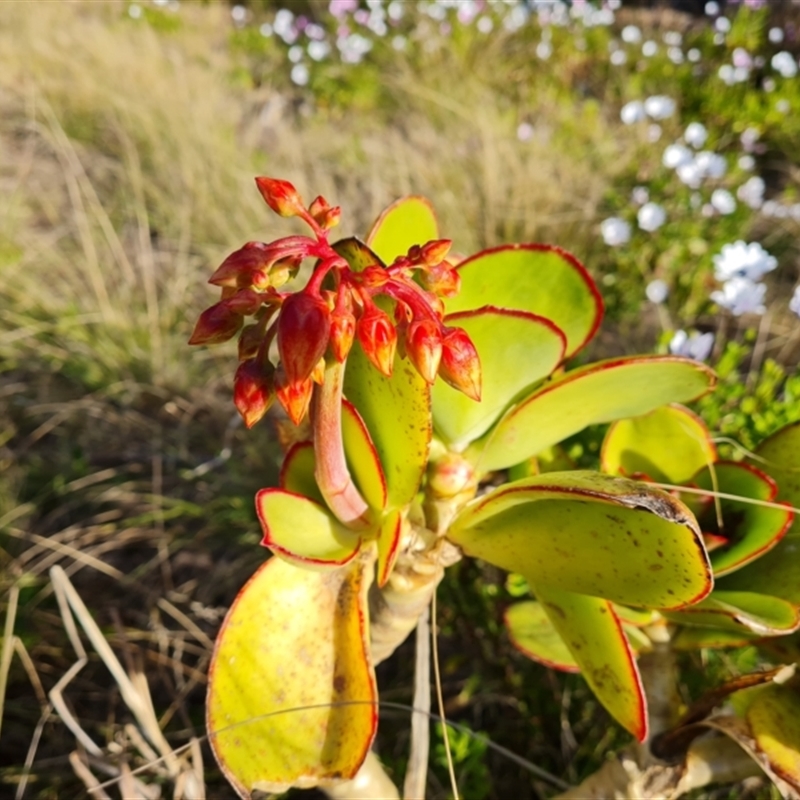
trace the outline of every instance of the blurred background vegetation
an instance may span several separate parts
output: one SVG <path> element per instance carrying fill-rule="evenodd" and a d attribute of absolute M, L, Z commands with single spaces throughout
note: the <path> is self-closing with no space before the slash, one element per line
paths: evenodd
<path fill-rule="evenodd" d="M 715 430 L 750 447 L 785 422 L 799 418 L 798 319 L 785 305 L 800 274 L 800 218 L 789 213 L 769 216 L 742 204 L 729 216 L 699 214 L 687 189 L 661 165 L 663 148 L 695 120 L 708 127 L 709 146 L 728 157 L 730 189 L 747 176 L 736 160 L 744 130 L 758 129 L 756 167 L 774 204 L 791 210 L 800 198 L 800 84 L 788 78 L 766 92 L 769 58 L 778 48 L 798 53 L 797 39 L 771 45 L 766 32 L 777 25 L 796 32 L 797 8 L 785 2 L 761 10 L 729 5 L 724 40 L 696 2 L 677 9 L 624 3 L 611 24 L 503 25 L 511 4 L 489 5 L 490 32 L 424 11 L 435 4 L 409 4 L 393 36 L 377 36 L 357 64 L 334 57 L 307 62 L 306 81 L 293 80 L 291 44 L 267 33 L 284 3 L 76 2 L 0 3 L 0 617 L 6 617 L 13 589 L 19 596 L 13 631 L 23 644 L 10 662 L 0 741 L 0 795 L 63 799 L 85 793 L 68 760 L 76 737 L 47 707 L 45 695 L 77 660 L 50 584 L 49 568 L 62 565 L 120 658 L 145 674 L 159 720 L 174 747 L 204 734 L 204 675 L 217 626 L 238 589 L 264 558 L 251 496 L 276 480 L 279 452 L 272 420 L 245 434 L 230 402 L 231 349 L 190 349 L 186 343 L 198 313 L 211 302 L 206 279 L 227 254 L 248 240 L 283 236 L 252 186 L 255 174 L 292 180 L 308 198 L 320 193 L 343 208 L 342 235 L 364 232 L 382 208 L 399 196 L 415 192 L 433 199 L 444 231 L 462 254 L 509 241 L 548 241 L 574 251 L 599 282 L 609 310 L 592 357 L 666 348 L 674 329 L 694 327 L 717 334 L 712 360 L 723 372 L 722 390 L 700 409 Z M 440 590 L 440 637 L 448 715 L 570 783 L 585 776 L 626 739 L 576 676 L 556 675 L 514 653 L 501 630 L 500 611 L 513 597 L 500 573 L 466 562 L 453 569 Z M 106 771 L 147 762 L 124 732 L 130 716 L 102 660 L 93 654 L 64 694 L 85 731 L 117 758 Z M 713 255 L 733 239 L 758 240 L 778 259 L 764 316 L 735 317 L 712 304 Z M 456 770 L 467 798 L 544 797 L 553 789 L 472 737 L 456 741 Z M 625 249 L 604 244 L 599 224 L 610 215 L 636 216 L 630 193 L 641 185 L 668 208 L 669 222 L 652 234 L 636 231 Z M 381 756 L 401 777 L 408 744 L 407 715 L 387 711 L 379 741 Z M 620 107 L 651 95 L 670 95 L 678 111 L 658 124 L 622 124 Z M 410 703 L 412 659 L 396 657 L 380 668 L 383 700 Z M 744 82 L 725 84 L 713 78 L 738 46 L 766 59 Z M 626 25 L 659 44 L 654 57 L 610 61 Z M 320 0 L 287 4 L 335 37 L 337 24 Z M 203 753 L 208 797 L 232 796 L 207 749 Z M 736 670 L 749 656 L 744 652 L 703 664 L 706 679 Z M 429 797 L 448 797 L 444 755 L 437 747 Z M 672 32 L 702 60 L 673 63 L 663 37 Z M 654 278 L 667 282 L 670 296 L 661 305 L 646 301 L 645 288 Z M 591 464 L 601 432 L 591 430 L 577 442 L 581 459 Z M 154 769 L 146 775 L 154 787 L 167 780 Z M 770 796 L 760 784 L 742 790 Z"/>

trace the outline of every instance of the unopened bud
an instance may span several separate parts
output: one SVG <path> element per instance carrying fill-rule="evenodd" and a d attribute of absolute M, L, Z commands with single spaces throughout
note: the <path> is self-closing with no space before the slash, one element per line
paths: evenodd
<path fill-rule="evenodd" d="M 427 290 L 439 296 L 446 297 L 452 297 L 458 294 L 461 284 L 461 279 L 459 273 L 454 269 L 448 266 L 446 262 L 442 262 L 424 271 L 420 276 L 421 283 Z"/>
<path fill-rule="evenodd" d="M 299 292 L 286 298 L 280 310 L 277 325 L 278 346 L 281 363 L 290 382 L 304 381 L 308 378 L 319 360 L 323 357 L 328 344 L 330 332 L 330 310 L 324 301 L 305 292 Z"/>
<path fill-rule="evenodd" d="M 344 362 L 348 355 L 352 346 L 355 334 L 356 324 L 355 316 L 346 309 L 340 312 L 334 311 L 331 318 L 330 345 L 334 358 L 340 363 Z"/>
<path fill-rule="evenodd" d="M 337 206 L 331 207 L 328 203 L 322 196 L 318 196 L 311 204 L 309 208 L 309 213 L 314 220 L 325 230 L 329 230 L 337 225 L 341 216 L 341 208 Z"/>
<path fill-rule="evenodd" d="M 312 394 L 314 383 L 310 378 L 300 381 L 289 381 L 284 370 L 279 370 L 276 374 L 275 384 L 276 396 L 294 425 L 299 425 L 307 414 Z"/>
<path fill-rule="evenodd" d="M 378 370 L 387 377 L 391 376 L 393 368 L 394 358 L 397 342 L 397 334 L 388 316 L 377 308 L 373 306 L 364 313 L 358 321 L 356 331 L 360 343 L 367 357 Z"/>
<path fill-rule="evenodd" d="M 256 184 L 262 196 L 272 210 L 282 217 L 302 216 L 305 211 L 300 195 L 290 182 L 283 180 L 265 177 L 256 177 Z"/>
<path fill-rule="evenodd" d="M 254 357 L 242 362 L 237 369 L 234 380 L 234 402 L 247 428 L 252 428 L 266 413 L 273 401 L 275 396 L 273 381 L 273 370 L 270 364 L 266 366 Z"/>
<path fill-rule="evenodd" d="M 431 319 L 423 319 L 410 322 L 405 337 L 405 351 L 418 372 L 431 385 L 435 380 L 439 367 L 443 349 L 442 342 L 442 335 L 439 323 Z"/>
<path fill-rule="evenodd" d="M 241 248 L 229 255 L 211 276 L 209 283 L 222 287 L 247 288 L 253 284 L 253 277 L 255 273 L 267 270 L 274 260 L 274 249 L 265 243 L 253 241 L 246 244 Z"/>
<path fill-rule="evenodd" d="M 442 356 L 439 370 L 439 374 L 446 383 L 465 394 L 473 400 L 479 401 L 481 396 L 481 367 L 478 353 L 466 332 L 460 328 L 446 328 L 444 332 Z"/>
<path fill-rule="evenodd" d="M 243 328 L 239 337 L 238 346 L 238 356 L 240 361 L 244 361 L 255 356 L 263 340 L 264 334 L 259 324 L 249 324 Z"/>
<path fill-rule="evenodd" d="M 452 246 L 452 240 L 443 239 L 441 240 L 432 240 L 421 247 L 421 260 L 426 264 L 431 267 L 439 265 L 446 257 Z"/>
<path fill-rule="evenodd" d="M 189 345 L 208 345 L 221 343 L 232 339 L 242 326 L 244 319 L 243 315 L 230 309 L 226 306 L 227 301 L 223 300 L 205 310 L 199 317 L 189 341 Z"/>
<path fill-rule="evenodd" d="M 224 304 L 232 311 L 245 316 L 249 316 L 255 314 L 261 306 L 264 299 L 259 293 L 251 289 L 240 289 L 224 300 Z"/>

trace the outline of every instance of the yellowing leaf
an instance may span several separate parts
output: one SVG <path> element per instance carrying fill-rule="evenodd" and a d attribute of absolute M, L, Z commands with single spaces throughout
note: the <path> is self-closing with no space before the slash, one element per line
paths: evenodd
<path fill-rule="evenodd" d="M 292 786 L 309 787 L 354 775 L 369 750 L 377 725 L 376 686 L 369 655 L 366 596 L 372 564 L 363 558 L 343 569 L 323 573 L 298 568 L 275 557 L 264 564 L 239 593 L 219 632 L 209 672 L 207 719 L 210 744 L 222 770 L 242 798 L 249 798 L 253 791 L 282 792 Z"/>

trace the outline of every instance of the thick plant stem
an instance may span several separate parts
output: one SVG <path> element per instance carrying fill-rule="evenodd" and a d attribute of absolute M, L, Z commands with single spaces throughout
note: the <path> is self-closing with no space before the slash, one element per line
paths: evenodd
<path fill-rule="evenodd" d="M 356 530 L 365 528 L 369 523 L 369 508 L 354 483 L 347 467 L 343 446 L 341 413 L 345 364 L 334 361 L 326 365 L 323 385 L 315 389 L 312 412 L 312 421 L 314 438 L 315 476 L 318 485 L 329 507 L 342 523 Z"/>

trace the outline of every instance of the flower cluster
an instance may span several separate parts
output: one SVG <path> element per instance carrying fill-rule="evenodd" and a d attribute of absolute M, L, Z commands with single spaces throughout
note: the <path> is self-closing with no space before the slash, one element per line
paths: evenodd
<path fill-rule="evenodd" d="M 740 240 L 732 244 L 724 245 L 720 253 L 713 258 L 716 279 L 724 283 L 722 290 L 711 293 L 711 299 L 719 305 L 730 310 L 736 316 L 746 313 L 763 313 L 765 309 L 763 301 L 766 291 L 765 285 L 759 282 L 764 275 L 777 267 L 777 260 L 763 249 L 759 243 L 748 244 Z"/>
<path fill-rule="evenodd" d="M 343 364 L 356 340 L 372 364 L 385 376 L 391 376 L 396 352 L 407 358 L 429 384 L 439 377 L 477 401 L 481 391 L 481 374 L 478 353 L 464 329 L 444 325 L 443 299 L 458 293 L 460 277 L 446 258 L 452 242 L 438 239 L 412 249 L 387 267 L 375 260 L 356 272 L 328 241 L 328 231 L 338 223 L 341 211 L 319 196 L 306 208 L 291 182 L 262 177 L 255 180 L 266 203 L 281 217 L 300 217 L 311 229 L 315 236 L 290 236 L 268 243 L 250 242 L 227 257 L 208 282 L 221 288 L 222 298 L 200 315 L 189 344 L 217 344 L 238 336 L 239 365 L 234 382 L 234 401 L 249 428 L 262 418 L 276 397 L 296 425 L 306 417 L 315 384 L 322 384 L 327 361 Z M 300 291 L 280 291 L 308 257 L 317 260 L 307 284 Z M 277 363 L 270 360 L 273 342 L 277 345 Z M 244 325 L 248 316 L 255 317 L 252 323 Z"/>

